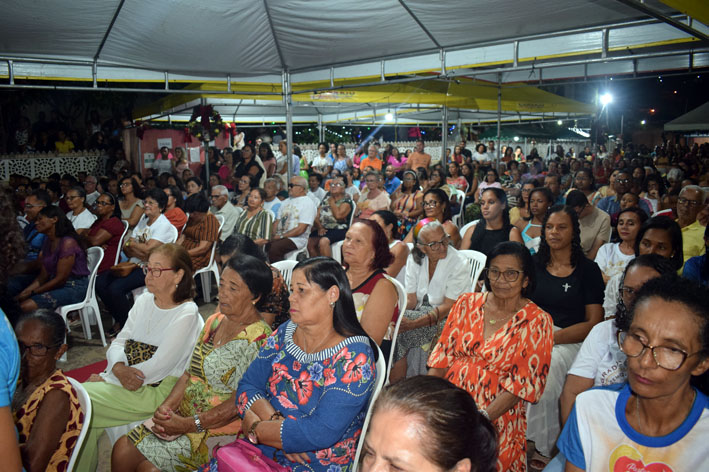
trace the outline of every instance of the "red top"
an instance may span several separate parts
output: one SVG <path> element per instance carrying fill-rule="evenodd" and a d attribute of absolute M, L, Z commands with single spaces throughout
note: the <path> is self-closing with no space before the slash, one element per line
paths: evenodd
<path fill-rule="evenodd" d="M 98 219 L 93 223 L 88 232 L 88 236 L 93 236 L 98 233 L 99 230 L 103 229 L 111 234 L 111 238 L 102 246 L 104 250 L 104 256 L 98 270 L 98 275 L 108 270 L 112 266 L 114 265 L 119 242 L 124 230 L 124 226 L 121 220 L 116 217 L 112 217 L 106 220 Z"/>

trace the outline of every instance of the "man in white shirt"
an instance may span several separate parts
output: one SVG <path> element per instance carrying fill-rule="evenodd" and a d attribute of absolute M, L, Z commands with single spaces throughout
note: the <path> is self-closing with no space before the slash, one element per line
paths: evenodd
<path fill-rule="evenodd" d="M 317 207 L 321 204 L 327 193 L 324 189 L 320 186 L 322 182 L 322 176 L 318 174 L 313 173 L 308 180 L 309 190 L 306 195 L 311 198 Z"/>
<path fill-rule="evenodd" d="M 85 180 L 83 185 L 86 193 L 86 205 L 89 207 L 93 206 L 100 194 L 97 190 L 97 178 L 92 175 L 88 175 Z"/>
<path fill-rule="evenodd" d="M 274 220 L 276 215 L 281 204 L 281 200 L 279 200 L 276 196 L 280 190 L 280 183 L 282 182 L 280 178 L 272 177 L 267 179 L 264 183 L 264 189 L 267 195 L 267 197 L 263 204 L 264 209 L 272 211 L 274 215 Z"/>
<path fill-rule="evenodd" d="M 279 209 L 276 219 L 273 224 L 273 239 L 265 246 L 270 262 L 276 262 L 284 259 L 285 255 L 290 252 L 305 247 L 317 212 L 317 208 L 313 200 L 306 195 L 307 184 L 305 178 L 295 175 L 291 180 L 289 191 L 289 198 L 283 201 Z"/>
<path fill-rule="evenodd" d="M 215 215 L 220 215 L 224 217 L 224 222 L 220 236 L 220 241 L 226 240 L 233 232 L 237 220 L 244 210 L 231 204 L 228 198 L 228 189 L 222 185 L 217 185 L 212 187 L 210 196 L 211 204 L 210 212 Z"/>

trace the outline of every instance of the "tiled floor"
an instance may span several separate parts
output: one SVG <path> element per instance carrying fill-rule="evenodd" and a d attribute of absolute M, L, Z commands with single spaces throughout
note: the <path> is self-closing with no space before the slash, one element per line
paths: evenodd
<path fill-rule="evenodd" d="M 97 328 L 93 326 L 92 334 L 93 339 L 89 340 L 84 338 L 81 328 L 70 333 L 69 342 L 70 347 L 67 354 L 67 361 L 58 363 L 58 367 L 66 371 L 82 367 L 105 359 L 105 355 L 107 348 L 102 346 Z M 98 472 L 106 472 L 110 471 L 110 461 L 111 447 L 106 435 L 102 435 L 99 441 L 99 457 Z M 200 313 L 205 319 L 214 313 L 217 307 L 215 299 L 210 303 L 203 303 L 199 304 L 199 309 Z M 108 316 L 103 316 L 102 321 L 105 328 L 110 327 L 112 322 Z"/>

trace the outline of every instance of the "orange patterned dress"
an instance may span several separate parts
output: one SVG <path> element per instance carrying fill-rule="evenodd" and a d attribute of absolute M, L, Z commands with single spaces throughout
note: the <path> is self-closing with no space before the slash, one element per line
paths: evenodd
<path fill-rule="evenodd" d="M 59 368 L 41 385 L 35 389 L 20 409 L 14 412 L 14 416 L 20 447 L 28 441 L 34 421 L 46 394 L 52 390 L 59 390 L 64 392 L 69 396 L 70 406 L 70 416 L 64 432 L 61 437 L 57 448 L 47 465 L 46 472 L 63 472 L 67 470 L 68 464 L 82 427 L 84 420 L 84 416 L 76 392 L 63 372 Z"/>
<path fill-rule="evenodd" d="M 536 402 L 543 393 L 550 362 L 553 343 L 553 323 L 551 317 L 531 301 L 486 340 L 484 338 L 484 319 L 482 309 L 487 295 L 480 293 L 467 293 L 458 298 L 449 315 L 439 340 L 432 351 L 428 361 L 428 367 L 446 369 L 445 379 L 470 392 L 479 408 L 484 410 L 501 391 L 507 391 L 523 399 L 495 421 L 499 442 L 497 471 L 526 471 L 526 413 L 525 402 Z"/>

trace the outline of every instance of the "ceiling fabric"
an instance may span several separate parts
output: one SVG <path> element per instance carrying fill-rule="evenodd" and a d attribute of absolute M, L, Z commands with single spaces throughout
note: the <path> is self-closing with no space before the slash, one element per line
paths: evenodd
<path fill-rule="evenodd" d="M 667 131 L 709 131 L 709 102 L 707 102 L 702 105 L 675 119 L 665 124 L 663 128 Z"/>

